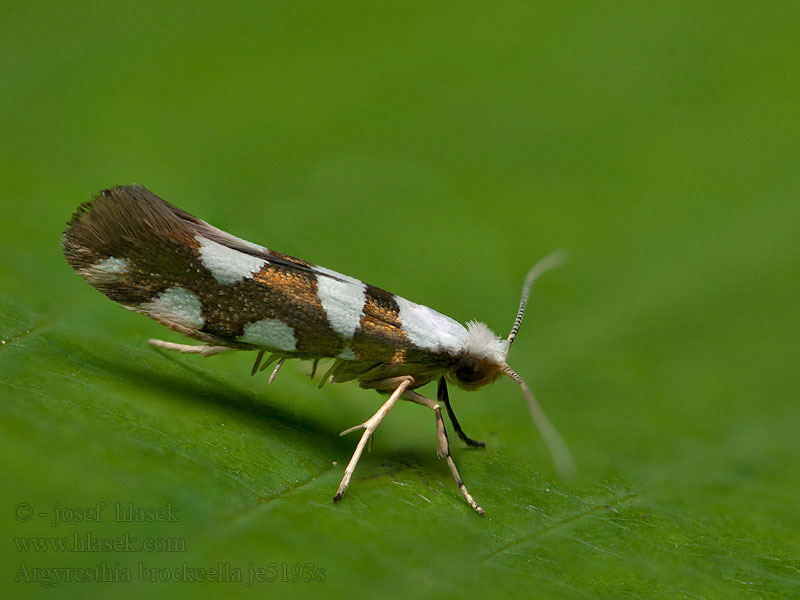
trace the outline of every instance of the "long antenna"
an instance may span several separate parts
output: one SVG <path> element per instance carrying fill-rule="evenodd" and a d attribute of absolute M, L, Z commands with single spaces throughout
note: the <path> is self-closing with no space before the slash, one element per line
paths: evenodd
<path fill-rule="evenodd" d="M 567 445 L 555 427 L 547 417 L 538 402 L 535 396 L 524 380 L 507 365 L 503 368 L 503 372 L 520 385 L 526 398 L 531 415 L 550 453 L 558 475 L 564 480 L 573 480 L 576 470 L 574 461 Z"/>
<path fill-rule="evenodd" d="M 557 250 L 539 261 L 532 267 L 526 276 L 522 290 L 522 294 L 516 318 L 511 330 L 507 338 L 508 346 L 512 344 L 517 334 L 524 316 L 527 303 L 530 295 L 530 291 L 534 283 L 541 275 L 547 271 L 558 267 L 562 265 L 566 262 L 567 256 L 566 252 L 562 250 Z"/>

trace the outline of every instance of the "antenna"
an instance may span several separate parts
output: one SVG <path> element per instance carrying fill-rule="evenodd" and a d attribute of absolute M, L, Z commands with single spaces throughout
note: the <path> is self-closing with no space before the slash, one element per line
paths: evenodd
<path fill-rule="evenodd" d="M 526 382 L 515 372 L 505 364 L 503 372 L 520 385 L 527 401 L 531 415 L 549 451 L 558 474 L 564 480 L 574 480 L 576 469 L 570 450 L 556 428 L 547 417 Z"/>
<path fill-rule="evenodd" d="M 508 346 L 512 344 L 517 334 L 524 316 L 531 289 L 534 283 L 543 273 L 563 265 L 566 261 L 567 257 L 567 253 L 562 250 L 557 250 L 539 261 L 533 266 L 527 274 L 523 285 L 521 298 L 516 318 L 511 330 L 507 338 Z"/>

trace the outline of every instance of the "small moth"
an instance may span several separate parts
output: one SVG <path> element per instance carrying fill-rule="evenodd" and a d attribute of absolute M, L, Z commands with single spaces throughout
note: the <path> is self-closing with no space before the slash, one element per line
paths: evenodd
<path fill-rule="evenodd" d="M 312 380 L 321 359 L 333 359 L 319 385 L 357 380 L 361 386 L 389 395 L 375 415 L 341 434 L 364 430 L 332 501 L 341 500 L 369 438 L 399 398 L 431 408 L 435 416 L 438 455 L 445 458 L 458 487 L 470 506 L 481 515 L 485 512 L 467 490 L 452 459 L 442 414 L 443 405 L 458 436 L 469 446 L 485 446 L 464 434 L 449 402 L 447 380 L 466 390 L 474 390 L 506 375 L 521 386 L 531 412 L 561 472 L 570 470 L 572 462 L 565 443 L 545 416 L 526 382 L 506 364 L 506 357 L 520 327 L 532 284 L 543 272 L 561 263 L 556 254 L 539 261 L 526 276 L 517 315 L 507 339 L 500 339 L 482 322 L 470 321 L 465 326 L 444 315 L 346 275 L 321 267 L 230 235 L 176 207 L 137 184 L 104 190 L 75 211 L 62 238 L 65 259 L 89 284 L 124 307 L 147 316 L 180 333 L 200 341 L 197 346 L 150 339 L 152 345 L 165 349 L 207 356 L 231 350 L 256 351 L 252 374 L 272 366 L 270 384 L 287 359 L 313 360 Z M 438 386 L 435 402 L 415 390 L 435 380 Z"/>

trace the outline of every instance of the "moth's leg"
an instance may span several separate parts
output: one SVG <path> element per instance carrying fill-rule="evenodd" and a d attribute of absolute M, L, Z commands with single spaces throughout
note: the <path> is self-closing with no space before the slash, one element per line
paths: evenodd
<path fill-rule="evenodd" d="M 259 368 L 264 355 L 266 351 L 262 349 L 263 350 L 259 350 L 253 366 L 251 370 L 251 376 L 255 375 Z"/>
<path fill-rule="evenodd" d="M 361 424 L 344 431 L 339 435 L 344 435 L 353 431 L 363 428 L 364 432 L 355 450 L 351 459 L 346 468 L 345 472 L 338 489 L 333 499 L 334 503 L 338 502 L 342 497 L 347 489 L 351 478 L 368 440 L 372 434 L 397 401 L 414 381 L 413 376 L 402 377 L 399 384 L 386 401 L 374 415 L 368 420 Z"/>
<path fill-rule="evenodd" d="M 280 359 L 282 355 L 278 353 L 271 353 L 267 358 L 261 365 L 258 370 L 262 371 L 266 370 L 269 366 Z"/>
<path fill-rule="evenodd" d="M 278 353 L 272 353 L 262 365 L 262 359 L 266 351 L 264 350 L 260 350 L 251 371 L 251 375 L 255 375 L 256 371 L 263 371 L 274 362 L 278 361 L 268 380 L 268 384 L 272 383 L 287 358 Z"/>
<path fill-rule="evenodd" d="M 463 482 L 459 474 L 455 464 L 450 454 L 448 439 L 441 411 L 441 407 L 438 403 L 419 394 L 413 391 L 405 391 L 404 398 L 432 409 L 435 413 L 437 441 L 438 445 L 437 449 L 439 456 L 445 458 L 455 481 L 459 489 L 469 504 L 479 515 L 483 515 L 485 511 L 476 501 L 468 491 Z"/>
<path fill-rule="evenodd" d="M 329 382 L 334 383 L 336 374 L 346 365 L 346 361 L 339 359 L 335 359 L 329 368 L 322 377 L 319 384 L 319 389 L 321 389 L 325 384 Z"/>
<path fill-rule="evenodd" d="M 152 345 L 167 350 L 178 351 L 182 353 L 193 354 L 201 354 L 205 356 L 213 355 L 232 350 L 233 349 L 225 346 L 199 345 L 181 344 L 155 339 L 149 339 L 148 342 Z"/>
<path fill-rule="evenodd" d="M 485 442 L 471 439 L 462 429 L 450 404 L 448 391 L 445 378 L 441 377 L 438 382 L 437 399 L 440 402 L 444 403 L 451 422 L 458 437 L 468 445 L 475 447 L 484 447 L 486 446 Z"/>
<path fill-rule="evenodd" d="M 284 363 L 286 359 L 287 358 L 283 357 L 278 360 L 278 361 L 272 373 L 269 378 L 268 383 L 268 385 L 272 383 L 277 375 L 280 369 Z"/>

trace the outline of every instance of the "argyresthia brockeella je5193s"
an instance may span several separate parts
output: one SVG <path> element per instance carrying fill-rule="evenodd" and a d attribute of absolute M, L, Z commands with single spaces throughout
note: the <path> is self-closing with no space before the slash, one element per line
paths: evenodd
<path fill-rule="evenodd" d="M 540 408 L 527 384 L 505 362 L 522 320 L 530 288 L 538 276 L 561 261 L 556 254 L 541 261 L 527 274 L 517 315 L 509 335 L 502 340 L 483 323 L 473 321 L 464 326 L 449 317 L 354 278 L 235 237 L 164 201 L 143 187 L 135 185 L 102 190 L 92 201 L 79 206 L 64 234 L 63 249 L 68 263 L 92 286 L 129 309 L 148 316 L 174 330 L 202 342 L 197 346 L 150 339 L 156 347 L 208 356 L 230 350 L 256 351 L 253 373 L 273 365 L 270 382 L 287 359 L 313 360 L 312 379 L 322 358 L 332 360 L 320 383 L 357 380 L 361 386 L 390 395 L 373 417 L 345 432 L 364 430 L 334 498 L 337 502 L 344 494 L 367 441 L 397 400 L 401 398 L 430 408 L 435 413 L 438 453 L 445 458 L 461 493 L 476 512 L 484 512 L 466 488 L 451 457 L 441 409 L 444 405 L 460 438 L 470 445 L 483 446 L 463 433 L 449 403 L 447 380 L 466 390 L 475 390 L 505 374 L 521 386 L 534 418 L 562 473 L 572 467 L 567 448 Z M 435 380 L 438 384 L 437 401 L 421 395 L 416 389 Z"/>

